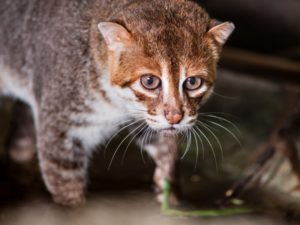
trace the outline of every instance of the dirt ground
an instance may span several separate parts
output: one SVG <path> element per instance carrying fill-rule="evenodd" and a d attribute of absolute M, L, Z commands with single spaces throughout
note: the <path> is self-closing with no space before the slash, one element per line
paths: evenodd
<path fill-rule="evenodd" d="M 97 195 L 90 196 L 85 206 L 70 210 L 56 206 L 48 198 L 38 195 L 16 205 L 8 207 L 1 211 L 0 216 L 0 223 L 4 225 L 81 225 L 86 224 L 91 225 L 151 225 L 155 224 L 164 225 L 193 225 L 191 224 L 204 225 L 263 225 L 287 225 L 292 223 L 285 222 L 279 218 L 258 214 L 254 214 L 213 218 L 172 218 L 161 215 L 159 207 L 154 200 L 152 193 L 140 190 L 138 191 L 131 191 L 124 193 L 104 193 Z"/>

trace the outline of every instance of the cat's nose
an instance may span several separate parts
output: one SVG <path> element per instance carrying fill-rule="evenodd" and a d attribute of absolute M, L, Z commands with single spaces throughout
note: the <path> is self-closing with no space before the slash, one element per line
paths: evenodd
<path fill-rule="evenodd" d="M 173 124 L 177 124 L 181 121 L 183 117 L 182 113 L 177 111 L 166 110 L 164 111 L 165 117 L 169 123 L 173 125 Z"/>

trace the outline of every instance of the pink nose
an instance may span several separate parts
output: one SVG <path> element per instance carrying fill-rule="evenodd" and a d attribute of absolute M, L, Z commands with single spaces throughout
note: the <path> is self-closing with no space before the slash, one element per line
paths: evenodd
<path fill-rule="evenodd" d="M 165 113 L 165 117 L 169 123 L 173 125 L 174 124 L 178 124 L 182 119 L 183 118 L 182 113 L 175 111 L 171 111 L 167 110 L 163 113 Z"/>

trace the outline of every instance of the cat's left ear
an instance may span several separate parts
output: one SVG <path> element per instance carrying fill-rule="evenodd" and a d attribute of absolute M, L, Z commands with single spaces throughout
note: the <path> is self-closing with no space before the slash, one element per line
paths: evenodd
<path fill-rule="evenodd" d="M 122 50 L 125 46 L 131 42 L 131 36 L 127 29 L 121 25 L 113 22 L 101 22 L 98 24 L 98 28 L 104 39 L 106 43 L 109 50 L 118 52 Z"/>
<path fill-rule="evenodd" d="M 218 23 L 220 22 L 214 21 L 214 26 L 207 32 L 211 35 L 212 35 L 215 40 L 219 45 L 223 46 L 235 28 L 234 24 L 230 22 Z"/>

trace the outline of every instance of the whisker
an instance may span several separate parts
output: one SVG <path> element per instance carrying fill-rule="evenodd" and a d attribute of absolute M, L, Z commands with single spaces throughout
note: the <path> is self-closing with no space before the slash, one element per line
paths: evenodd
<path fill-rule="evenodd" d="M 146 139 L 146 144 L 149 145 L 150 145 L 150 144 L 152 140 L 153 132 L 154 132 L 153 129 L 152 130 L 149 126 L 149 134 L 147 138 Z"/>
<path fill-rule="evenodd" d="M 200 112 L 199 115 L 211 115 L 218 114 L 216 115 L 220 114 L 218 115 L 224 115 L 236 118 L 237 117 L 233 115 L 233 114 L 221 112 Z"/>
<path fill-rule="evenodd" d="M 205 115 L 204 116 L 218 119 L 219 120 L 220 120 L 224 121 L 228 123 L 235 128 L 235 130 L 240 134 L 238 135 L 242 136 L 242 134 L 239 128 L 231 121 L 222 117 L 221 117 L 214 115 Z"/>
<path fill-rule="evenodd" d="M 143 119 L 136 120 L 131 123 L 130 123 L 127 125 L 123 127 L 115 133 L 114 134 L 109 140 L 105 146 L 105 150 L 106 150 L 110 143 L 113 139 L 115 137 L 121 132 L 127 128 L 143 120 L 145 118 L 141 118 Z"/>
<path fill-rule="evenodd" d="M 140 112 L 146 112 L 147 114 L 147 111 L 142 109 L 138 109 L 134 108 L 136 109 L 130 108 L 129 110 Z"/>
<path fill-rule="evenodd" d="M 129 147 L 130 145 L 140 133 L 142 130 L 143 132 L 144 127 L 143 126 L 140 130 L 140 131 L 137 132 L 131 139 L 127 145 L 123 154 L 122 159 L 122 163 L 121 163 L 123 166 L 125 158 Z"/>
<path fill-rule="evenodd" d="M 202 138 L 201 137 L 197 132 L 195 129 L 196 128 L 191 128 L 195 130 L 195 133 L 200 141 L 202 149 L 203 159 L 204 161 L 205 155 L 205 150 Z"/>
<path fill-rule="evenodd" d="M 195 160 L 194 171 L 196 171 L 197 167 L 198 159 L 199 155 L 199 151 L 198 142 L 196 137 L 194 128 L 191 129 L 193 130 L 191 130 L 195 141 L 196 143 L 196 156 Z"/>
<path fill-rule="evenodd" d="M 188 150 L 190 150 L 192 138 L 191 131 L 189 129 L 189 143 Z"/>
<path fill-rule="evenodd" d="M 148 133 L 147 131 L 146 136 L 144 146 L 150 145 L 151 139 L 150 140 L 150 135 L 151 135 L 153 131 L 152 130 L 149 126 L 148 129 Z M 147 155 L 146 153 L 148 160 L 149 158 L 149 156 L 147 152 L 146 151 Z"/>
<path fill-rule="evenodd" d="M 149 134 L 147 138 L 146 139 L 146 143 L 147 145 L 151 145 L 151 144 L 153 141 L 153 136 L 157 134 L 157 131 L 153 129 L 150 127 L 148 127 L 149 130 Z"/>
<path fill-rule="evenodd" d="M 140 152 L 143 163 L 146 164 L 143 153 L 143 149 L 145 140 L 145 138 L 148 132 L 149 132 L 148 127 L 146 127 L 146 131 L 144 132 L 145 134 L 143 136 L 142 140 L 140 144 Z"/>
<path fill-rule="evenodd" d="M 108 167 L 108 171 L 110 169 L 113 161 L 120 147 L 128 137 L 132 134 L 138 129 L 146 123 L 147 122 L 144 122 L 141 124 L 128 134 L 122 141 L 118 146 L 114 152 Z"/>
<path fill-rule="evenodd" d="M 200 128 L 196 127 L 195 127 L 205 139 L 209 145 L 212 151 L 215 162 L 217 172 L 219 170 L 218 167 L 216 155 L 213 147 L 207 136 L 206 136 L 204 132 L 202 132 Z"/>
<path fill-rule="evenodd" d="M 187 133 L 189 132 L 184 132 L 183 135 L 183 143 L 185 144 L 185 148 L 183 156 L 187 150 L 187 144 L 188 136 L 187 138 L 188 134 Z M 182 157 L 181 158 L 182 160 Z"/>
<path fill-rule="evenodd" d="M 208 120 L 206 121 L 217 126 L 223 129 L 229 133 L 238 143 L 242 148 L 242 144 L 241 143 L 234 133 L 227 128 L 222 125 L 210 120 Z"/>
<path fill-rule="evenodd" d="M 184 140 L 184 131 L 180 130 L 179 132 L 178 130 L 179 137 L 180 137 L 178 141 L 179 145 L 181 145 Z"/>
<path fill-rule="evenodd" d="M 220 149 L 222 158 L 222 162 L 224 160 L 224 156 L 223 149 L 221 143 L 219 139 L 211 129 L 202 121 L 203 122 L 199 121 L 198 121 L 200 124 L 201 125 L 213 136 L 217 143 Z"/>
<path fill-rule="evenodd" d="M 212 94 L 219 97 L 226 99 L 232 100 L 236 100 L 238 98 L 236 97 L 226 96 L 215 92 L 214 90 L 212 93 Z"/>
<path fill-rule="evenodd" d="M 219 130 L 219 129 L 214 127 L 210 124 L 207 124 L 206 122 L 206 126 L 210 128 L 210 129 L 215 131 L 218 132 Z M 196 121 L 198 124 L 203 122 L 208 120 L 206 118 L 202 118 L 202 120 L 196 120 Z"/>
<path fill-rule="evenodd" d="M 135 118 L 131 118 L 129 119 L 124 121 L 120 121 L 116 123 L 112 124 L 114 126 L 111 128 L 116 128 L 121 126 L 125 124 L 134 120 L 137 120 Z M 142 118 L 141 116 L 140 118 Z"/>
<path fill-rule="evenodd" d="M 149 144 L 147 145 L 151 145 L 151 144 L 153 140 L 153 135 L 156 135 L 156 131 L 149 127 L 150 133 L 146 141 L 148 142 L 145 142 Z M 147 151 L 147 155 L 148 159 L 151 159 L 149 161 L 153 162 L 153 160 L 151 156 L 150 156 L 148 152 Z"/>
<path fill-rule="evenodd" d="M 187 130 L 187 141 L 185 150 L 183 156 L 182 154 L 181 160 L 184 159 L 184 158 L 188 152 L 189 150 L 191 137 L 190 132 L 190 130 Z"/>

